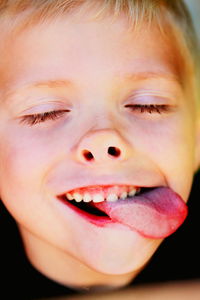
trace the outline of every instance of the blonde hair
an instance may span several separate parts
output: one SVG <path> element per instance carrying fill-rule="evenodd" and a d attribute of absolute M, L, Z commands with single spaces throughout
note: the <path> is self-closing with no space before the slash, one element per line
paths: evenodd
<path fill-rule="evenodd" d="M 196 76 L 196 86 L 199 87 L 200 71 L 199 65 L 200 63 L 198 40 L 195 31 L 191 17 L 183 0 L 93 0 L 0 0 L 0 22 L 3 21 L 9 20 L 9 27 L 16 31 L 22 30 L 40 22 L 45 22 L 53 18 L 57 18 L 63 15 L 73 13 L 79 10 L 96 8 L 93 19 L 98 19 L 107 15 L 113 16 L 115 19 L 122 14 L 126 16 L 129 21 L 130 28 L 136 30 L 145 20 L 150 27 L 153 22 L 157 24 L 162 34 L 166 38 L 168 33 L 168 40 L 173 37 L 177 42 L 179 39 L 179 53 L 187 62 L 189 69 L 193 70 Z M 188 54 L 186 59 L 185 55 L 186 51 Z"/>

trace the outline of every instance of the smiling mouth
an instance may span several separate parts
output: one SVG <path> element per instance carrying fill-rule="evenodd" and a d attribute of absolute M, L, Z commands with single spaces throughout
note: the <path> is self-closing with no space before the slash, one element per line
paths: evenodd
<path fill-rule="evenodd" d="M 103 189 L 99 190 L 102 194 L 96 195 L 98 187 L 88 187 L 88 190 L 95 192 L 92 199 L 87 197 L 82 199 L 80 194 L 75 191 L 72 194 L 68 193 L 59 197 L 58 198 L 66 205 L 88 221 L 98 226 L 104 226 L 108 223 L 115 223 L 124 225 L 133 231 L 138 233 L 147 238 L 160 239 L 164 238 L 170 235 L 178 229 L 184 221 L 188 213 L 188 209 L 185 202 L 182 197 L 170 188 L 165 186 L 155 187 L 145 187 L 139 188 L 139 192 L 136 194 L 136 188 L 131 187 L 131 191 L 123 198 L 116 199 L 117 195 L 111 195 L 105 192 L 111 187 L 103 187 L 105 194 L 103 194 Z M 118 191 L 121 192 L 124 187 L 120 186 Z M 79 193 L 87 188 L 78 189 Z M 88 203 L 81 200 L 89 200 Z M 66 198 L 69 194 L 70 199 Z M 106 199 L 101 198 L 104 195 Z M 116 192 L 118 187 L 115 186 Z"/>
<path fill-rule="evenodd" d="M 70 198 L 70 201 L 65 194 L 57 197 L 59 198 L 59 199 L 73 209 L 77 210 L 75 211 L 77 212 L 89 215 L 91 215 L 91 217 L 103 217 L 108 219 L 111 220 L 111 218 L 103 211 L 94 206 L 94 203 L 95 202 L 91 201 L 88 203 L 87 203 L 83 201 L 78 202 L 75 200 Z M 140 195 L 143 195 L 144 193 L 153 189 L 151 186 L 151 188 L 147 188 L 141 187 L 135 196 L 136 197 Z M 127 195 L 127 197 L 122 200 L 130 199 L 132 197 Z M 106 201 L 106 199 L 103 200 Z"/>

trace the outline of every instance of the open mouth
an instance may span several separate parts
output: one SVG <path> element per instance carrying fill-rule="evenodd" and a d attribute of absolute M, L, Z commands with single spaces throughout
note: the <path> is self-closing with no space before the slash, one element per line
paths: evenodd
<path fill-rule="evenodd" d="M 109 216 L 103 211 L 94 206 L 94 202 L 92 201 L 88 203 L 87 203 L 83 201 L 78 202 L 74 200 L 68 200 L 66 196 L 67 195 L 63 195 L 58 197 L 59 199 L 77 212 L 89 217 L 89 216 L 94 217 L 106 219 L 111 220 Z M 138 193 L 133 197 L 136 197 L 142 195 L 147 192 L 153 189 L 152 187 L 150 188 L 142 187 Z M 129 199 L 132 197 L 127 196 L 127 198 L 123 200 Z"/>
<path fill-rule="evenodd" d="M 78 213 L 83 216 L 88 217 L 92 219 L 95 218 L 111 220 L 109 216 L 107 214 L 93 206 L 92 201 L 90 203 L 86 203 L 82 201 L 80 202 L 76 202 L 75 200 L 71 200 L 69 201 L 65 195 L 63 195 L 58 197 L 58 199 L 74 210 Z"/>
<path fill-rule="evenodd" d="M 71 200 L 70 203 L 69 200 L 67 200 L 69 203 L 79 209 L 83 211 L 92 215 L 102 217 L 102 216 L 109 217 L 107 214 L 100 210 L 95 207 L 92 206 L 92 203 L 86 203 L 82 201 L 80 202 L 76 202 L 75 200 Z"/>
<path fill-rule="evenodd" d="M 86 198 L 84 192 L 84 188 L 74 190 L 58 197 L 63 203 L 89 222 L 101 227 L 107 226 L 108 222 L 114 225 L 114 223 L 124 225 L 134 232 L 137 232 L 144 237 L 148 238 L 159 239 L 165 238 L 177 230 L 179 226 L 183 223 L 188 213 L 188 209 L 185 202 L 182 197 L 170 188 L 165 186 L 155 187 L 125 187 L 123 186 L 119 187 L 111 187 L 113 193 L 110 192 L 110 187 L 104 187 L 104 195 L 102 189 L 97 195 L 98 187 L 87 187 L 87 192 L 90 188 L 90 194 L 88 193 Z M 109 193 L 105 193 L 108 189 Z M 126 189 L 125 193 L 123 189 Z"/>

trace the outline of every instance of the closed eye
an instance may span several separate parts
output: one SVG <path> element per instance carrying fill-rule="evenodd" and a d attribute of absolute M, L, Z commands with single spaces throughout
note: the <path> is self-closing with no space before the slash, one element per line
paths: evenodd
<path fill-rule="evenodd" d="M 44 121 L 52 120 L 52 121 L 56 120 L 60 118 L 67 112 L 69 112 L 69 110 L 56 110 L 58 111 L 53 110 L 55 111 L 46 112 L 38 114 L 34 114 L 28 115 L 23 116 L 21 120 L 20 119 L 20 123 L 26 124 L 30 126 L 37 125 L 35 124 L 46 122 Z"/>
<path fill-rule="evenodd" d="M 46 112 L 38 114 L 34 114 L 28 115 L 23 116 L 21 120 L 20 119 L 20 123 L 26 124 L 30 126 L 33 126 L 39 123 L 43 123 L 49 120 L 51 120 L 53 121 L 58 119 L 62 117 L 65 113 L 71 111 L 69 110 L 56 110 L 58 111 L 53 110 L 55 111 Z M 151 114 L 153 113 L 157 113 L 161 114 L 162 113 L 166 113 L 171 111 L 171 107 L 168 105 L 145 105 L 137 104 L 133 105 L 129 104 L 131 105 L 125 105 L 125 107 L 131 108 L 131 111 L 140 111 L 138 112 L 143 113 L 147 112 Z"/>
<path fill-rule="evenodd" d="M 125 107 L 127 107 L 131 108 L 131 111 L 140 111 L 138 112 L 143 113 L 147 112 L 151 114 L 154 113 L 158 113 L 160 114 L 170 112 L 172 108 L 168 105 L 154 105 L 156 104 L 145 105 L 137 104 L 133 105 L 129 104 L 130 105 L 125 105 Z"/>

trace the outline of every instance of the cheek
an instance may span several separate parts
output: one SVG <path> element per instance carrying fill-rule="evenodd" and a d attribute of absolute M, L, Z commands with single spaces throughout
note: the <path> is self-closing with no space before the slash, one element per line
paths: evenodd
<path fill-rule="evenodd" d="M 150 158 L 158 167 L 166 180 L 166 183 L 179 193 L 185 199 L 187 199 L 190 191 L 194 170 L 195 147 L 194 122 L 189 113 L 185 112 L 184 114 L 178 114 L 170 119 L 163 120 L 162 122 L 152 123 L 147 126 L 141 127 L 140 136 L 138 139 L 139 143 L 138 146 L 145 156 Z"/>
<path fill-rule="evenodd" d="M 18 223 L 23 224 L 33 229 L 37 224 L 40 231 L 44 218 L 44 214 L 48 211 L 51 216 L 51 211 L 48 206 L 46 186 L 47 177 L 50 169 L 54 169 L 56 157 L 55 156 L 59 147 L 56 148 L 55 143 L 50 142 L 43 136 L 39 139 L 36 134 L 31 136 L 25 132 L 12 130 L 8 130 L 1 136 L 0 143 L 0 196 L 4 204 L 10 213 Z"/>
<path fill-rule="evenodd" d="M 23 196 L 23 193 L 32 193 L 33 195 L 37 193 L 44 193 L 46 188 L 48 189 L 47 184 L 50 174 L 54 174 L 57 167 L 63 163 L 63 161 L 68 164 L 69 160 L 69 154 L 72 141 L 71 135 L 61 123 L 58 127 L 53 123 L 45 127 L 30 128 L 19 126 L 15 123 L 0 127 L 0 195 L 3 199 L 3 194 L 11 193 L 11 189 L 17 195 Z"/>
<path fill-rule="evenodd" d="M 45 172 L 51 163 L 59 153 L 60 149 L 58 134 L 57 135 L 52 132 L 47 131 L 43 130 L 26 129 L 12 128 L 15 126 L 11 126 L 7 131 L 5 131 L 1 137 L 0 145 L 0 149 L 2 149 L 0 153 L 1 160 L 6 170 L 9 165 L 10 171 L 11 169 L 14 176 L 16 171 L 18 175 L 22 174 L 25 175 L 25 173 L 34 177 L 38 173 Z"/>
<path fill-rule="evenodd" d="M 49 169 L 53 168 L 56 152 L 56 145 L 53 143 L 48 143 L 47 138 L 39 138 L 36 136 L 31 136 L 24 133 L 17 133 L 15 130 L 6 132 L 1 138 L 0 145 L 0 194 L 3 199 L 4 194 L 6 199 L 8 195 L 13 197 L 13 193 L 17 197 L 22 198 L 26 196 L 32 194 L 38 193 L 39 189 L 43 189 L 43 184 L 48 173 Z"/>
<path fill-rule="evenodd" d="M 1 172 L 1 177 L 5 175 L 15 181 L 15 180 L 19 181 L 23 178 L 25 182 L 30 176 L 34 177 L 37 173 L 38 168 L 41 164 L 42 159 L 37 151 L 33 148 L 31 144 L 23 144 L 21 140 L 17 140 L 16 141 L 14 137 L 12 140 L 6 140 L 3 146 L 1 144 L 1 149 L 4 148 L 0 155 L 0 159 L 2 163 L 0 168 Z M 11 180 L 11 184 L 13 183 Z"/>

